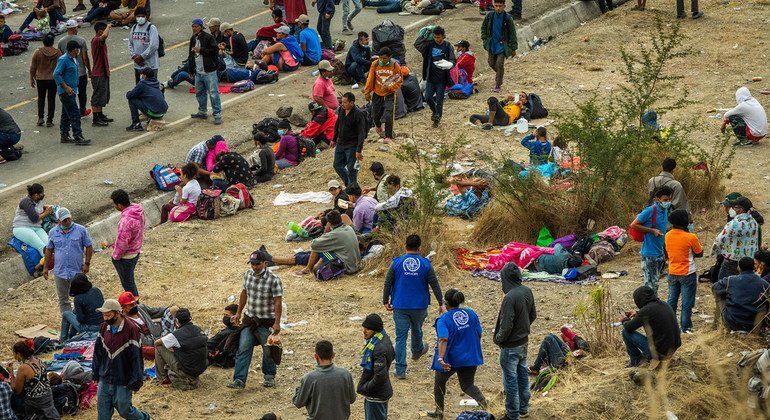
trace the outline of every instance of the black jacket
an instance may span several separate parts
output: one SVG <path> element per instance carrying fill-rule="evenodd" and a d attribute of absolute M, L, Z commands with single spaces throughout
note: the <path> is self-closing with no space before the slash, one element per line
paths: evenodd
<path fill-rule="evenodd" d="M 246 41 L 244 35 L 238 32 L 234 32 L 232 36 L 224 39 L 225 45 L 226 43 L 226 48 L 230 53 L 233 59 L 240 65 L 245 65 L 247 62 L 249 53 Z"/>
<path fill-rule="evenodd" d="M 521 284 L 521 270 L 513 263 L 507 263 L 501 271 L 502 290 L 506 293 L 503 299 L 495 328 L 494 343 L 503 348 L 516 347 L 527 343 L 531 324 L 536 320 L 536 311 L 534 298 L 531 289 Z"/>
<path fill-rule="evenodd" d="M 15 122 L 9 113 L 2 109 L 0 109 L 0 132 L 5 133 L 16 134 L 20 134 L 21 132 L 20 128 Z"/>
<path fill-rule="evenodd" d="M 643 326 L 648 337 L 648 341 L 652 340 L 654 346 L 650 345 L 650 350 L 654 358 L 658 359 L 673 354 L 675 350 L 679 348 L 681 344 L 680 331 L 675 314 L 672 309 L 667 303 L 660 300 L 651 288 L 643 286 L 636 289 L 633 294 L 634 302 L 639 309 L 634 318 L 623 321 L 623 327 L 626 332 L 632 332 Z"/>
<path fill-rule="evenodd" d="M 337 147 L 341 147 L 346 148 L 355 146 L 357 152 L 362 152 L 363 145 L 368 133 L 369 127 L 366 126 L 366 119 L 362 111 L 358 107 L 354 106 L 348 114 L 343 108 L 339 114 L 336 122 L 334 136 L 332 141 L 337 143 Z"/>
<path fill-rule="evenodd" d="M 255 176 L 259 177 L 268 175 L 273 176 L 275 175 L 275 156 L 271 147 L 266 145 L 259 151 L 258 156 L 260 160 L 260 164 L 259 168 L 256 172 Z"/>
<path fill-rule="evenodd" d="M 204 71 L 207 73 L 213 72 L 217 70 L 219 61 L 218 54 L 219 49 L 215 38 L 211 34 L 204 31 L 201 31 L 197 36 L 193 35 L 190 39 L 188 59 L 188 65 L 190 70 L 190 74 L 193 75 L 196 73 L 196 69 L 195 54 L 194 50 L 196 42 L 196 36 L 200 41 L 201 54 L 203 58 Z"/>
<path fill-rule="evenodd" d="M 388 400 L 393 396 L 393 391 L 390 380 L 389 371 L 395 355 L 393 345 L 388 335 L 383 331 L 383 339 L 374 347 L 372 358 L 373 370 L 364 369 L 357 387 L 357 393 L 362 395 L 367 398 L 384 401 Z"/>

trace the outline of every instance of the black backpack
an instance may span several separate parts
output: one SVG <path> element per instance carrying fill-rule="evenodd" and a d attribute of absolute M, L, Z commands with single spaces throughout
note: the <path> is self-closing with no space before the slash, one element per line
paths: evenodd
<path fill-rule="evenodd" d="M 590 251 L 590 249 L 593 244 L 594 240 L 590 237 L 584 237 L 577 240 L 570 249 L 570 252 L 582 258 L 586 254 Z"/>
<path fill-rule="evenodd" d="M 254 80 L 254 84 L 258 85 L 263 84 L 269 84 L 277 82 L 279 78 L 279 73 L 272 70 L 266 71 L 261 71 Z"/>
<path fill-rule="evenodd" d="M 261 132 L 267 136 L 269 142 L 273 143 L 279 141 L 280 137 L 277 132 L 278 128 L 279 120 L 275 118 L 268 117 L 255 124 L 253 124 L 252 129 L 252 135 L 256 134 L 257 132 Z"/>
<path fill-rule="evenodd" d="M 364 114 L 365 124 L 365 128 L 366 126 L 367 130 L 371 129 L 374 125 L 372 114 L 372 106 L 371 102 L 367 103 L 364 107 L 360 108 L 359 108 Z"/>
<path fill-rule="evenodd" d="M 158 44 L 157 53 L 159 58 L 165 56 L 165 44 L 164 40 L 160 35 L 159 30 L 158 33 Z M 134 24 L 131 29 L 132 33 L 137 25 L 137 24 Z M 155 25 L 151 23 L 150 26 L 155 26 Z M 156 25 L 156 29 L 157 31 L 157 27 Z"/>
<path fill-rule="evenodd" d="M 295 137 L 297 140 L 298 154 L 298 158 L 299 162 L 303 162 L 305 158 L 310 157 L 314 158 L 316 155 L 316 145 L 314 141 L 305 138 L 298 135 Z"/>
<path fill-rule="evenodd" d="M 80 401 L 78 395 L 78 387 L 68 381 L 64 381 L 60 384 L 51 386 L 54 406 L 60 415 L 74 415 L 78 413 L 80 406 Z"/>

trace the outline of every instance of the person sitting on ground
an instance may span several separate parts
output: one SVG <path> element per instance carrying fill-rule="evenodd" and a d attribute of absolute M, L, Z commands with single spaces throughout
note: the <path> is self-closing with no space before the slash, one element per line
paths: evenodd
<path fill-rule="evenodd" d="M 95 20 L 102 20 L 108 17 L 110 13 L 120 7 L 120 0 L 91 0 L 92 7 L 83 20 L 85 22 L 91 22 Z"/>
<path fill-rule="evenodd" d="M 758 333 L 763 323 L 768 311 L 767 303 L 769 284 L 754 271 L 755 267 L 753 257 L 743 257 L 738 261 L 739 274 L 723 278 L 713 285 L 712 289 L 716 302 L 718 318 L 729 331 L 753 331 Z"/>
<path fill-rule="evenodd" d="M 322 105 L 314 101 L 308 104 L 308 108 L 312 114 L 312 118 L 310 122 L 300 133 L 302 137 L 313 140 L 320 149 L 326 149 L 334 139 L 335 131 L 335 127 L 337 120 L 337 115 L 333 110 Z"/>
<path fill-rule="evenodd" d="M 537 356 L 533 364 L 528 367 L 528 374 L 536 376 L 539 374 L 543 365 L 550 369 L 559 369 L 567 366 L 570 355 L 578 358 L 586 355 L 586 350 L 582 349 L 578 349 L 573 352 L 568 345 L 561 338 L 552 333 L 545 336 L 539 348 Z"/>
<path fill-rule="evenodd" d="M 164 307 L 152 307 L 140 302 L 140 297 L 134 295 L 130 292 L 123 292 L 118 296 L 118 301 L 122 309 L 123 315 L 131 320 L 139 329 L 141 341 L 140 344 L 143 356 L 147 360 L 154 360 L 155 349 L 153 344 L 156 340 L 174 331 L 175 327 L 174 320 L 179 307 L 175 305 Z M 161 322 L 155 322 L 158 318 Z"/>
<path fill-rule="evenodd" d="M 350 206 L 348 201 L 349 197 L 341 185 L 338 180 L 330 180 L 327 184 L 328 192 L 332 195 L 333 199 L 333 209 L 337 211 L 341 214 L 345 214 L 351 217 L 353 213 L 353 209 Z"/>
<path fill-rule="evenodd" d="M 402 11 L 401 0 L 363 0 L 363 7 L 375 7 L 377 13 L 397 13 Z"/>
<path fill-rule="evenodd" d="M 195 215 L 197 202 L 201 192 L 201 188 L 196 178 L 198 170 L 196 166 L 192 163 L 187 163 L 181 170 L 181 176 L 182 184 L 175 187 L 176 193 L 172 199 L 161 207 L 161 213 L 160 224 L 164 223 L 170 219 L 173 222 L 181 222 L 187 220 Z"/>
<path fill-rule="evenodd" d="M 217 156 L 221 154 L 221 153 L 230 152 L 229 145 L 228 147 L 226 140 L 222 136 L 217 134 L 213 136 L 205 142 L 208 150 L 205 161 L 205 167 L 208 171 L 212 171 L 216 163 Z"/>
<path fill-rule="evenodd" d="M 21 139 L 21 130 L 14 120 L 11 115 L 4 110 L 0 108 L 0 164 L 4 163 L 11 160 L 18 160 L 21 156 L 21 146 L 15 146 Z M 49 106 L 49 112 L 53 113 L 53 106 Z M 38 125 L 40 125 L 40 118 L 38 121 Z"/>
<path fill-rule="evenodd" d="M 234 83 L 245 80 L 249 80 L 255 84 L 264 84 L 264 81 L 259 80 L 266 75 L 268 71 L 259 67 L 261 63 L 247 62 L 244 68 L 237 67 L 235 68 L 228 68 L 224 67 L 224 63 L 222 60 L 222 65 L 218 71 L 217 69 L 217 76 L 220 82 L 230 83 Z"/>
<path fill-rule="evenodd" d="M 365 234 L 370 233 L 373 228 L 374 217 L 376 213 L 375 209 L 378 203 L 376 199 L 363 195 L 361 188 L 357 185 L 351 185 L 346 188 L 346 192 L 348 196 L 348 200 L 353 206 L 353 227 L 355 231 L 361 234 Z"/>
<path fill-rule="evenodd" d="M 237 312 L 238 308 L 238 304 L 230 304 L 224 308 L 222 321 L 225 327 L 219 331 L 207 341 L 208 357 L 208 364 L 211 366 L 218 366 L 224 368 L 230 368 L 234 366 L 235 362 L 235 351 L 238 346 L 231 343 L 231 351 L 227 351 L 229 339 L 236 336 L 235 334 L 240 332 L 239 328 L 232 323 L 232 318 Z"/>
<path fill-rule="evenodd" d="M 400 4 L 402 11 L 418 15 L 439 15 L 443 10 L 443 3 L 438 0 L 402 0 Z"/>
<path fill-rule="evenodd" d="M 254 133 L 254 141 L 257 150 L 251 155 L 251 170 L 257 183 L 262 183 L 271 181 L 275 174 L 276 159 L 272 148 L 268 143 L 268 139 L 266 135 L 261 132 Z"/>
<path fill-rule="evenodd" d="M 453 82 L 456 84 L 458 83 L 469 84 L 473 84 L 473 75 L 475 71 L 476 57 L 470 50 L 470 43 L 464 39 L 454 45 L 457 49 L 456 55 L 457 55 L 456 62 L 457 76 Z"/>
<path fill-rule="evenodd" d="M 217 155 L 216 163 L 212 171 L 216 173 L 220 172 L 224 172 L 226 177 L 226 187 L 240 183 L 244 185 L 248 188 L 252 188 L 256 186 L 257 182 L 252 173 L 248 161 L 237 152 L 225 152 Z M 214 184 L 219 184 L 216 180 Z"/>
<path fill-rule="evenodd" d="M 358 84 L 365 84 L 367 80 L 369 71 L 372 64 L 372 55 L 368 33 L 362 31 L 357 34 L 357 41 L 352 44 L 346 56 L 345 63 L 346 73 L 352 78 L 354 82 L 352 89 L 358 89 Z"/>
<path fill-rule="evenodd" d="M 717 280 L 721 280 L 729 276 L 738 274 L 738 261 L 744 257 L 753 257 L 761 245 L 758 238 L 759 230 L 758 223 L 751 213 L 753 203 L 747 197 L 741 196 L 731 202 L 730 216 L 734 218 L 726 223 L 724 228 L 716 237 L 711 253 L 722 257 L 722 262 L 719 269 Z"/>
<path fill-rule="evenodd" d="M 30 419 L 59 420 L 60 416 L 55 407 L 51 387 L 46 374 L 46 364 L 34 356 L 35 352 L 34 344 L 32 338 L 27 340 L 19 341 L 13 345 L 13 359 L 20 364 L 18 369 L 14 375 L 13 361 L 5 366 L 9 374 L 10 384 L 14 394 L 23 395 L 24 407 L 24 414 Z"/>
<path fill-rule="evenodd" d="M 304 60 L 304 54 L 296 38 L 290 35 L 291 32 L 288 26 L 282 26 L 276 29 L 277 42 L 264 50 L 262 60 L 265 65 L 273 64 L 277 66 L 280 71 L 290 72 L 296 70 Z"/>
<path fill-rule="evenodd" d="M 42 227 L 42 220 L 53 213 L 53 207 L 42 202 L 45 196 L 43 185 L 35 183 L 31 185 L 27 186 L 27 195 L 20 202 L 15 210 L 15 214 L 12 223 L 12 232 L 13 236 L 22 242 L 35 249 L 39 253 L 40 261 L 38 267 L 42 270 L 43 258 L 45 254 L 45 248 L 48 242 L 48 235 Z"/>
<path fill-rule="evenodd" d="M 226 22 L 222 24 L 220 28 L 224 37 L 222 42 L 218 44 L 220 52 L 228 53 L 233 59 L 238 67 L 244 67 L 248 60 L 249 52 L 245 38 L 243 34 L 235 30 L 232 24 Z"/>
<path fill-rule="evenodd" d="M 87 332 L 98 332 L 101 324 L 103 320 L 97 309 L 103 305 L 104 299 L 100 289 L 92 285 L 87 276 L 83 273 L 78 273 L 72 279 L 69 293 L 74 299 L 74 311 L 65 311 L 62 315 L 62 323 L 60 335 L 60 341 L 63 343 L 80 333 Z"/>
<path fill-rule="evenodd" d="M 378 219 L 374 224 L 378 226 L 387 221 L 391 226 L 395 226 L 398 219 L 404 218 L 410 214 L 414 204 L 412 190 L 401 186 L 401 179 L 396 175 L 390 175 L 387 180 L 387 188 L 389 197 L 383 202 L 379 202 L 375 208 L 376 214 Z"/>
<path fill-rule="evenodd" d="M 8 373 L 4 367 L 0 366 L 0 415 L 2 415 L 5 420 L 18 420 L 15 411 L 16 406 L 13 393 L 9 379 L 10 373 Z"/>
<path fill-rule="evenodd" d="M 148 18 L 150 14 L 150 0 L 120 0 L 120 8 L 114 10 L 109 14 L 109 18 L 112 22 L 112 26 L 116 26 L 119 27 L 129 25 L 136 23 L 136 18 L 135 13 L 138 7 L 143 8 Z"/>
<path fill-rule="evenodd" d="M 313 66 L 319 63 L 322 57 L 322 50 L 320 37 L 317 31 L 309 26 L 309 19 L 307 15 L 303 14 L 298 16 L 295 22 L 299 29 L 299 35 L 298 37 L 300 46 L 304 54 L 304 58 L 301 63 L 304 66 Z"/>
<path fill-rule="evenodd" d="M 548 115 L 548 110 L 543 106 L 542 101 L 538 95 L 533 93 L 527 93 L 523 91 L 519 93 L 519 99 L 518 103 L 521 108 L 521 117 L 522 117 L 529 121 L 535 119 L 546 118 Z"/>
<path fill-rule="evenodd" d="M 550 159 L 559 165 L 564 165 L 572 163 L 572 157 L 568 149 L 568 145 L 566 141 L 563 137 L 557 135 L 554 139 L 551 151 Z"/>
<path fill-rule="evenodd" d="M 157 379 L 161 385 L 170 385 L 175 389 L 186 391 L 198 388 L 200 383 L 199 376 L 208 368 L 207 338 L 200 328 L 192 323 L 190 311 L 186 308 L 179 308 L 176 314 L 176 327 L 175 331 L 156 340 L 154 344 L 156 348 L 155 357 Z"/>
<path fill-rule="evenodd" d="M 10 36 L 14 34 L 13 30 L 6 23 L 6 16 L 2 13 L 0 13 L 0 42 L 5 43 L 9 41 Z"/>
<path fill-rule="evenodd" d="M 738 140 L 735 144 L 741 146 L 752 146 L 767 135 L 768 131 L 768 120 L 766 112 L 760 103 L 751 94 L 748 88 L 740 87 L 735 94 L 737 106 L 724 113 L 724 121 L 721 127 L 721 132 L 724 133 L 727 125 L 730 125 Z"/>
<path fill-rule="evenodd" d="M 372 188 L 368 188 L 361 190 L 364 195 L 374 191 L 374 198 L 380 203 L 384 203 L 390 196 L 387 186 L 387 181 L 390 176 L 385 174 L 385 170 L 383 164 L 380 162 L 374 161 L 370 167 L 370 171 L 373 177 L 378 183 Z"/>
<path fill-rule="evenodd" d="M 766 250 L 758 250 L 754 255 L 755 270 L 766 282 L 770 283 L 770 251 Z"/>
<path fill-rule="evenodd" d="M 490 130 L 495 126 L 506 126 L 515 123 L 521 114 L 521 106 L 515 100 L 514 96 L 508 96 L 505 100 L 499 100 L 494 97 L 487 98 L 488 112 L 486 115 L 477 114 L 471 115 L 470 122 L 486 130 Z"/>
<path fill-rule="evenodd" d="M 547 131 L 545 127 L 540 126 L 536 128 L 534 133 L 524 137 L 521 142 L 521 145 L 529 149 L 530 165 L 540 165 L 548 162 L 552 146 L 547 137 Z"/>
<path fill-rule="evenodd" d="M 318 419 L 334 419 L 345 420 L 350 418 L 350 406 L 356 401 L 356 394 L 351 373 L 347 369 L 335 366 L 333 361 L 335 356 L 332 343 L 326 340 L 316 342 L 314 356 L 316 363 L 314 370 L 304 375 L 292 399 L 293 404 L 298 408 L 307 408 L 307 418 Z"/>
<path fill-rule="evenodd" d="M 155 70 L 148 68 L 144 68 L 140 70 L 141 80 L 134 88 L 126 93 L 126 97 L 131 115 L 132 122 L 130 126 L 126 127 L 126 131 L 145 131 L 139 119 L 140 112 L 151 119 L 160 119 L 165 115 L 168 110 L 168 105 L 160 89 L 160 84 L 155 77 Z"/>
<path fill-rule="evenodd" d="M 660 362 L 671 357 L 681 345 L 680 329 L 677 323 L 676 316 L 671 307 L 666 303 L 661 301 L 654 290 L 646 286 L 641 286 L 634 291 L 633 298 L 638 310 L 625 311 L 624 316 L 621 320 L 623 328 L 622 337 L 625 344 L 627 353 L 630 359 L 627 367 L 635 367 L 644 361 L 654 361 L 650 369 L 655 369 Z M 639 327 L 644 327 L 650 338 L 636 331 Z"/>
<path fill-rule="evenodd" d="M 276 165 L 279 170 L 298 165 L 299 163 L 299 155 L 301 152 L 299 142 L 297 136 L 292 130 L 290 122 L 286 119 L 282 119 L 279 123 L 277 132 L 281 138 L 278 144 L 277 150 L 275 152 Z"/>
<path fill-rule="evenodd" d="M 66 12 L 66 7 L 63 1 L 59 0 L 38 0 L 32 10 L 15 33 L 20 34 L 28 29 L 33 20 L 39 20 L 43 19 L 47 16 L 49 20 L 50 28 L 56 28 L 59 22 L 65 22 L 68 20 L 63 16 Z"/>

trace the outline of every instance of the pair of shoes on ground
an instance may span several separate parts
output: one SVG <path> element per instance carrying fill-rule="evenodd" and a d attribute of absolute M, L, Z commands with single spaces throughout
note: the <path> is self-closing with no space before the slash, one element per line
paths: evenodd
<path fill-rule="evenodd" d="M 208 115 L 204 113 L 194 113 L 189 116 L 193 119 L 201 119 L 203 120 L 208 119 Z M 217 125 L 221 125 L 222 121 L 221 117 L 216 117 L 215 115 L 214 120 L 214 124 Z"/>
<path fill-rule="evenodd" d="M 242 380 L 238 379 L 234 379 L 231 383 L 227 384 L 227 387 L 233 389 L 243 389 L 245 388 L 245 384 Z M 263 386 L 267 388 L 271 388 L 275 386 L 275 379 L 273 378 L 265 378 L 263 382 Z"/>
<path fill-rule="evenodd" d="M 85 139 L 82 134 L 77 136 L 71 137 L 68 132 L 61 135 L 61 143 L 66 144 L 85 145 L 89 145 L 92 141 L 89 139 Z"/>

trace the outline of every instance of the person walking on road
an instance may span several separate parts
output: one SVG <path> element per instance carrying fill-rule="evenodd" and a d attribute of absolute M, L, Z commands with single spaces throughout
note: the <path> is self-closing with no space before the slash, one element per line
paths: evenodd
<path fill-rule="evenodd" d="M 379 315 L 373 313 L 366 316 L 362 324 L 364 338 L 366 342 L 362 351 L 361 367 L 363 371 L 357 387 L 357 393 L 364 397 L 365 420 L 388 420 L 388 403 L 393 394 L 389 374 L 389 370 L 394 358 L 394 351 L 392 343 L 384 328 L 383 321 Z"/>
<path fill-rule="evenodd" d="M 32 87 L 37 89 L 37 94 L 38 116 L 37 126 L 53 127 L 53 120 L 56 107 L 55 103 L 56 99 L 56 83 L 53 78 L 53 73 L 56 67 L 57 61 L 63 54 L 59 49 L 53 47 L 55 37 L 51 32 L 43 38 L 43 46 L 38 48 L 33 54 L 30 65 L 30 83 Z M 46 102 L 48 108 L 47 119 L 44 119 Z"/>
<path fill-rule="evenodd" d="M 151 69 L 156 79 L 159 66 L 159 58 L 158 49 L 160 44 L 158 31 L 156 26 L 153 23 L 149 22 L 147 10 L 143 7 L 137 7 L 134 13 L 136 18 L 136 22 L 131 28 L 128 41 L 128 49 L 131 59 L 134 63 L 134 68 L 135 84 L 139 84 L 141 70 L 147 68 Z"/>
<path fill-rule="evenodd" d="M 335 0 L 312 0 L 312 6 L 316 6 L 319 14 L 317 25 L 317 30 L 321 38 L 322 47 L 326 49 L 333 49 L 332 40 L 330 30 L 331 22 L 335 12 Z"/>
<path fill-rule="evenodd" d="M 122 285 L 124 291 L 132 292 L 134 296 L 139 296 L 135 280 L 134 271 L 139 258 L 143 242 L 143 235 L 145 224 L 144 212 L 140 203 L 132 204 L 126 191 L 119 189 L 112 192 L 111 199 L 116 210 L 121 211 L 121 217 L 117 229 L 117 236 L 113 246 L 112 261 Z"/>
<path fill-rule="evenodd" d="M 505 60 L 510 57 L 515 57 L 518 44 L 516 30 L 513 17 L 505 11 L 505 0 L 494 0 L 493 6 L 494 10 L 486 14 L 481 27 L 481 37 L 484 48 L 488 54 L 488 63 L 495 73 L 495 86 L 492 92 L 499 93 L 502 91 L 502 86 L 504 75 L 504 68 Z M 518 0 L 520 5 L 522 0 Z"/>
<path fill-rule="evenodd" d="M 216 126 L 222 124 L 221 111 L 221 104 L 219 90 L 219 83 L 217 74 L 219 49 L 215 39 L 212 35 L 203 31 L 203 19 L 196 18 L 192 22 L 193 35 L 190 40 L 188 62 L 191 74 L 195 74 L 195 94 L 199 105 L 197 113 L 190 115 L 194 119 L 207 119 L 207 95 L 211 102 L 212 112 Z"/>
<path fill-rule="evenodd" d="M 71 19 L 66 22 L 67 34 L 61 38 L 58 43 L 58 47 L 62 54 L 67 54 L 67 46 L 70 41 L 76 41 L 79 47 L 79 53 L 76 57 L 78 68 L 78 102 L 81 118 L 90 115 L 91 109 L 87 109 L 87 101 L 88 97 L 87 93 L 88 79 L 91 78 L 91 66 L 88 54 L 88 45 L 86 40 L 82 37 L 78 35 L 79 25 L 76 20 Z"/>
<path fill-rule="evenodd" d="M 342 6 L 343 10 L 342 17 L 342 34 L 347 35 L 352 35 L 354 28 L 352 24 L 352 20 L 362 11 L 363 7 L 361 0 L 342 0 Z M 354 9 L 352 13 L 350 13 L 350 5 L 351 1 L 353 3 Z"/>
<path fill-rule="evenodd" d="M 443 112 L 443 104 L 447 86 L 451 86 L 451 82 L 450 69 L 456 64 L 456 60 L 453 47 L 449 43 L 445 41 L 445 32 L 442 27 L 436 26 L 433 31 L 433 42 L 427 43 L 420 49 L 423 57 L 423 79 L 426 80 L 426 84 L 424 96 L 426 101 L 432 112 L 431 119 L 433 123 L 432 128 L 438 128 Z"/>
<path fill-rule="evenodd" d="M 316 420 L 347 420 L 350 416 L 350 405 L 356 401 L 356 394 L 351 374 L 347 369 L 335 366 L 333 360 L 335 356 L 332 343 L 326 340 L 316 342 L 314 356 L 316 363 L 315 369 L 302 377 L 300 385 L 296 390 L 292 402 L 298 408 L 307 407 L 307 417 Z"/>
<path fill-rule="evenodd" d="M 81 116 L 76 98 L 78 91 L 78 66 L 76 58 L 80 53 L 80 46 L 76 40 L 70 40 L 66 47 L 67 53 L 58 58 L 53 77 L 57 87 L 57 93 L 62 104 L 62 112 L 60 124 L 61 143 L 81 145 L 89 145 L 91 141 L 83 137 L 80 120 Z M 70 129 L 72 130 L 73 137 L 70 137 Z"/>

